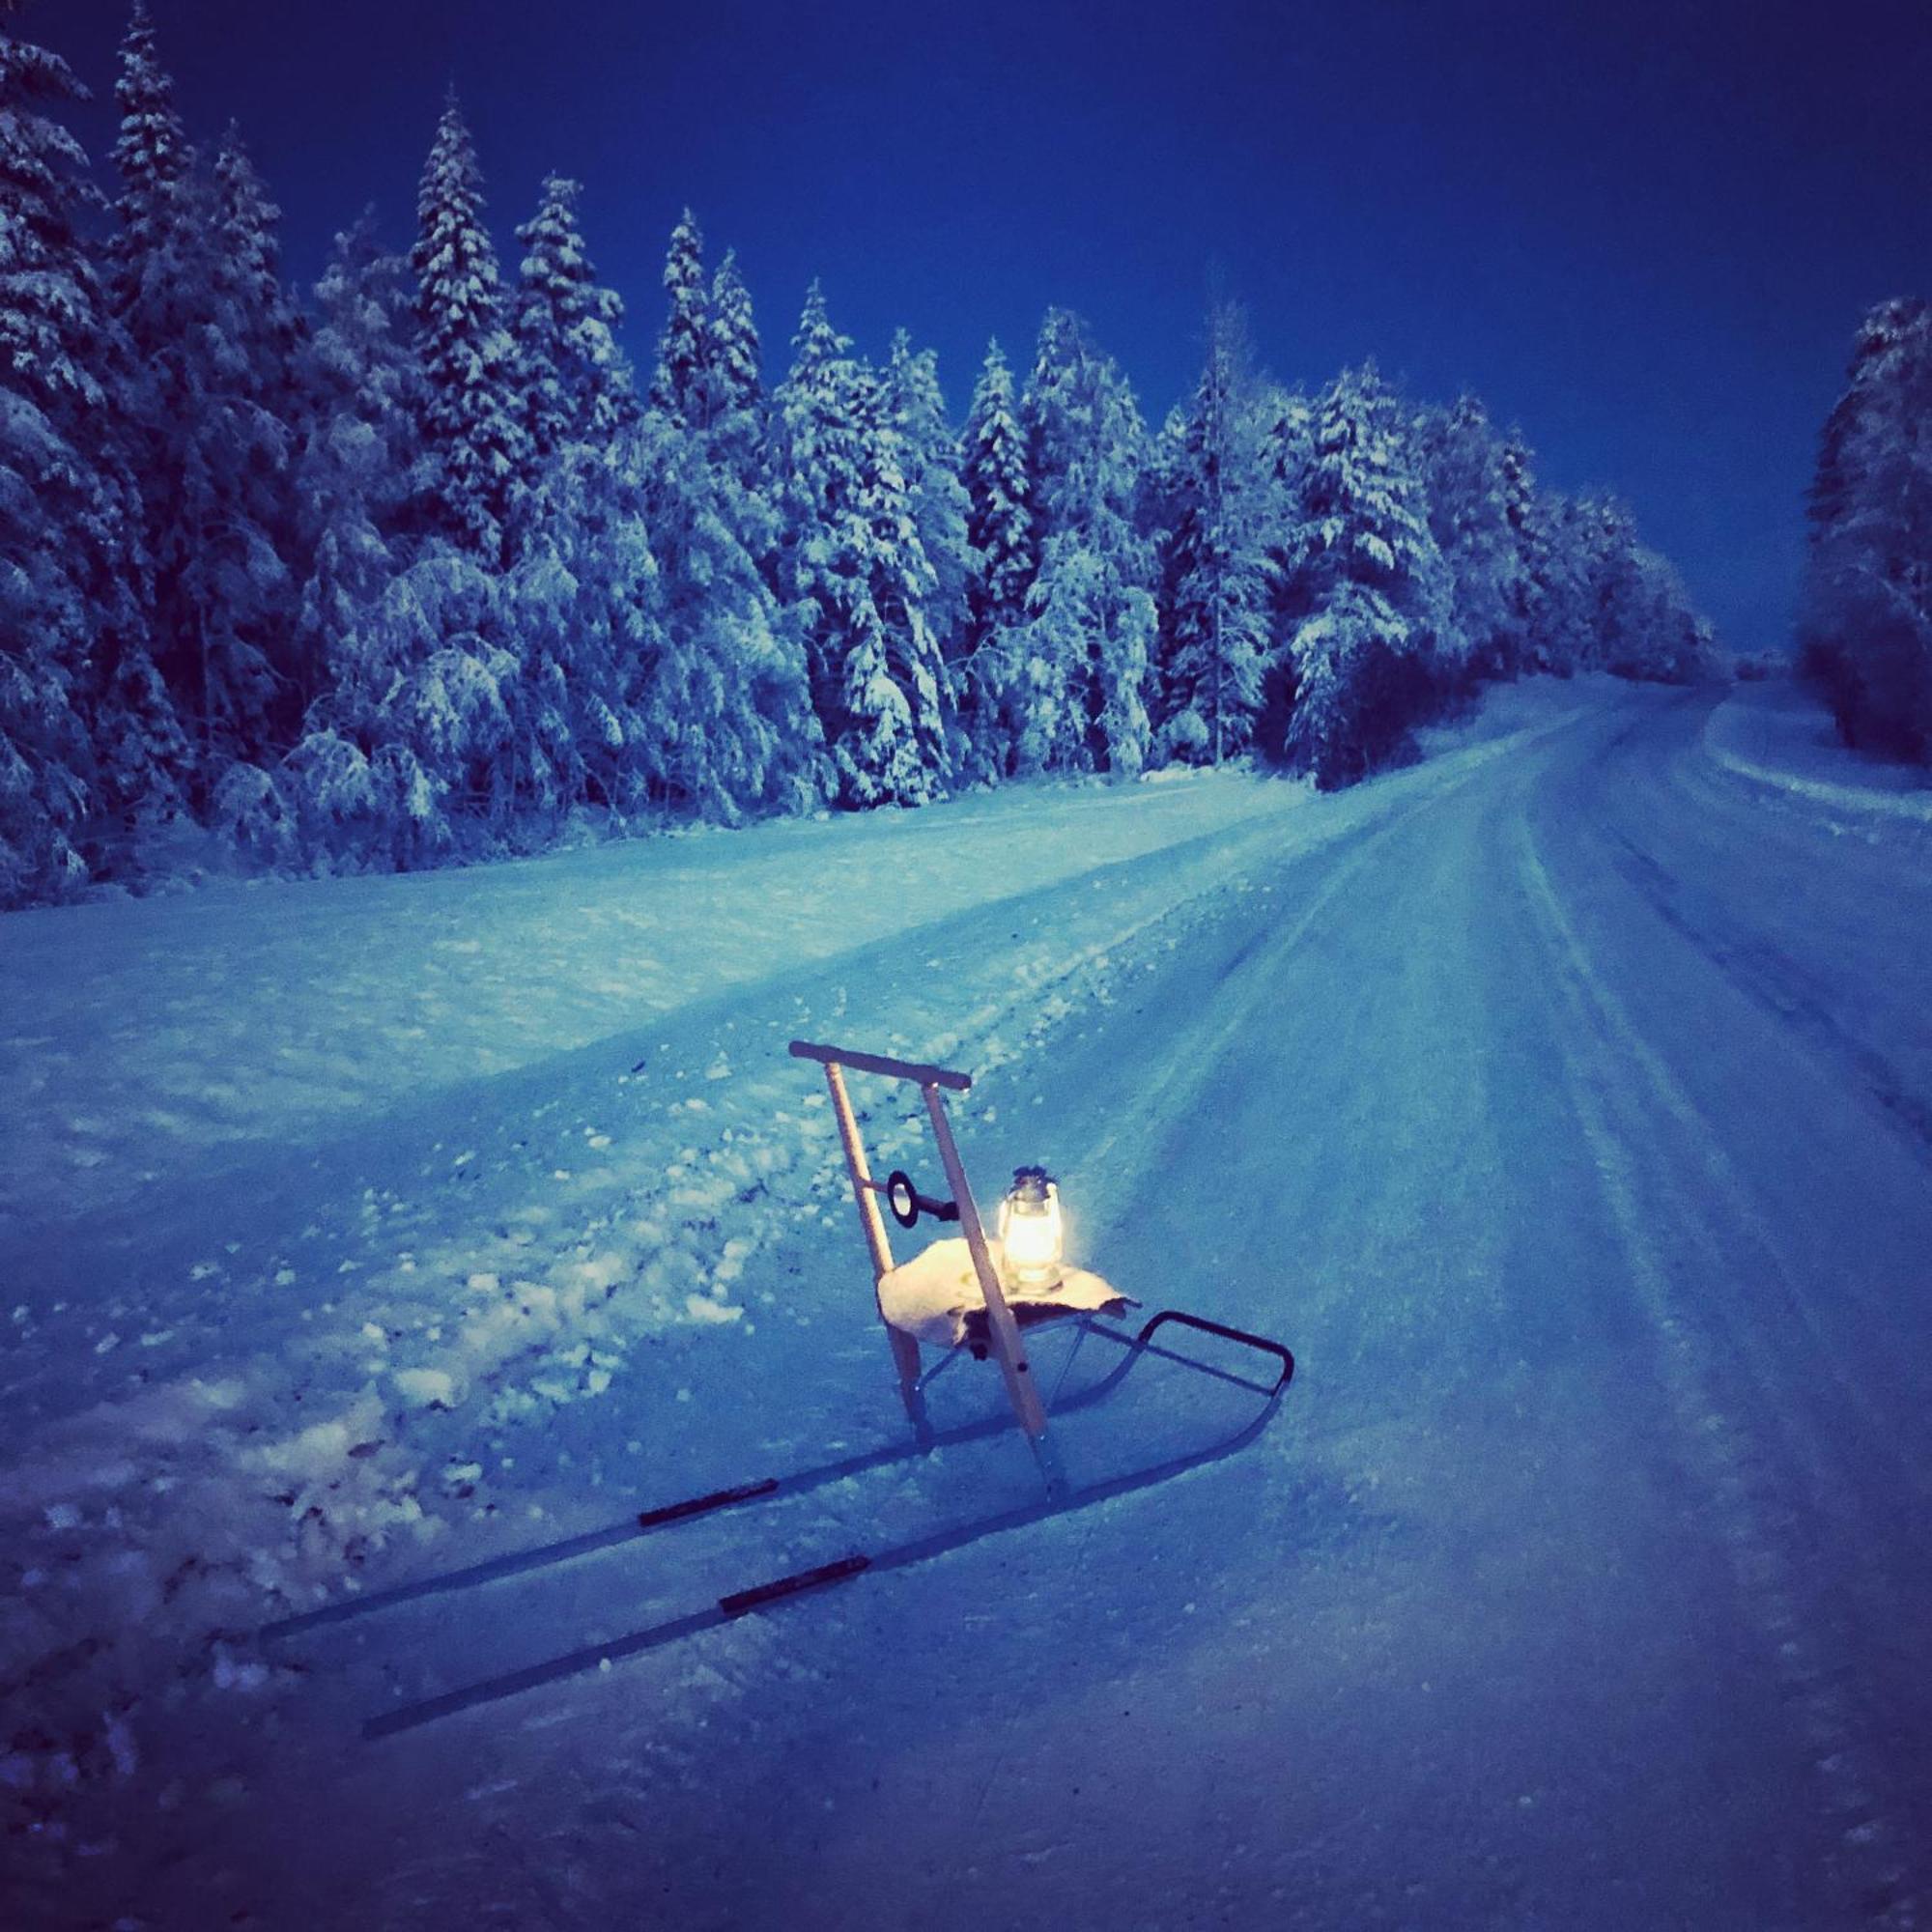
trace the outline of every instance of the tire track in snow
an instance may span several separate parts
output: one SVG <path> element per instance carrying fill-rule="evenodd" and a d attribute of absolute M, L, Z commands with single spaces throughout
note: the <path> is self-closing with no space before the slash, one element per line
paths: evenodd
<path fill-rule="evenodd" d="M 1820 1634 L 1821 1619 L 1807 1596 L 1807 1567 L 1791 1546 L 1801 1530 L 1776 1490 L 1764 1446 L 1722 1401 L 1712 1342 L 1683 1309 L 1643 1197 L 1660 1195 L 1716 1267 L 1723 1266 L 1722 1243 L 1682 1190 L 1668 1182 L 1664 1163 L 1645 1177 L 1629 1150 L 1638 1138 L 1618 1133 L 1614 1116 L 1627 1111 L 1641 1124 L 1660 1106 L 1685 1133 L 1737 1229 L 1771 1262 L 1788 1297 L 1799 1300 L 1761 1218 L 1698 1110 L 1601 977 L 1560 902 L 1524 821 L 1519 827 L 1520 875 L 1525 897 L 1545 931 L 1562 1003 L 1576 1024 L 1571 1039 L 1554 1041 L 1567 1065 L 1572 1097 L 1641 1302 L 1661 1340 L 1659 1364 L 1687 1455 L 1713 1501 L 1742 1605 L 1763 1644 L 1782 1696 L 1803 1726 L 1811 1783 L 1833 1850 L 1828 1872 L 1843 1920 L 1909 1932 L 1921 1923 L 1924 1884 L 1910 1829 L 1884 1801 L 1864 1720 Z M 1762 1351 L 1745 1322 L 1722 1337 L 1731 1351 L 1753 1354 L 1752 1373 L 1771 1400 L 1776 1396 Z M 1623 1063 L 1640 1074 L 1643 1093 L 1618 1094 L 1610 1069 Z M 1586 1057 L 1573 1042 L 1587 1038 L 1596 1049 Z"/>
<path fill-rule="evenodd" d="M 1117 1151 L 1124 1140 L 1149 1146 L 1146 1123 L 1151 1118 L 1183 1125 L 1216 1083 L 1223 1064 L 1243 1050 L 1273 980 L 1253 984 L 1257 967 L 1276 968 L 1298 949 L 1342 895 L 1355 885 L 1386 846 L 1422 813 L 1467 788 L 1487 768 L 1487 761 L 1446 777 L 1415 801 L 1332 842 L 1292 855 L 1280 869 L 1287 874 L 1309 863 L 1328 865 L 1327 875 L 1283 927 L 1258 921 L 1254 931 L 1224 962 L 1196 1026 L 1180 1049 L 1168 1042 L 1160 1070 L 1137 1083 L 1134 1111 L 1092 1141 L 1084 1158 L 1089 1211 L 1096 1230 L 1113 1225 L 1122 1205 L 1139 1199 L 1145 1193 L 1146 1176 L 1141 1167 L 1118 1160 Z"/>
<path fill-rule="evenodd" d="M 1683 886 L 1663 865 L 1618 828 L 1608 834 L 1619 849 L 1611 855 L 1619 869 L 1661 919 L 1745 993 L 1830 1059 L 1866 1099 L 1876 1104 L 1878 1115 L 1918 1159 L 1932 1166 L 1932 1105 L 1914 1094 L 1886 1059 L 1846 1031 L 1828 1009 L 1825 992 L 1805 971 L 1767 942 L 1709 916 L 1695 923 L 1682 909 Z"/>

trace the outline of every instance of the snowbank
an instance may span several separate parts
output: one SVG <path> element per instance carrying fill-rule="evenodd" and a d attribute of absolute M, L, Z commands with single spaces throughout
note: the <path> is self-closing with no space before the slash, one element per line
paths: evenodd
<path fill-rule="evenodd" d="M 1787 678 L 1743 686 L 1713 710 L 1704 727 L 1703 750 L 1723 772 L 1767 791 L 1848 816 L 1853 824 L 1932 829 L 1932 774 L 1865 755 L 1844 747 L 1826 708 L 1800 684 Z"/>

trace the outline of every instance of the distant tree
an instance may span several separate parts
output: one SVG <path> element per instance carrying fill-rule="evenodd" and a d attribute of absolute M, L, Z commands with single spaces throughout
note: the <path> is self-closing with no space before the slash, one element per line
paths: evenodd
<path fill-rule="evenodd" d="M 778 546 L 777 521 L 758 490 L 764 408 L 757 337 L 749 295 L 729 254 L 707 288 L 697 223 L 687 209 L 672 235 L 664 276 L 668 304 L 647 422 L 632 458 L 643 482 L 643 510 L 659 570 L 662 643 L 641 688 L 641 738 L 651 798 L 663 807 L 729 822 L 748 812 L 791 809 L 821 796 L 826 782 L 823 735 L 809 691 L 804 648 L 766 574 Z"/>
<path fill-rule="evenodd" d="M 1311 611 L 1316 585 L 1307 566 L 1316 535 L 1305 511 L 1309 472 L 1313 463 L 1315 412 L 1305 393 L 1267 384 L 1257 398 L 1264 507 L 1264 548 L 1268 596 L 1268 639 L 1263 674 L 1261 705 L 1253 724 L 1253 742 L 1265 755 L 1277 757 L 1286 743 L 1297 690 L 1293 638 Z M 1176 421 L 1171 470 L 1177 478 L 1182 473 L 1184 420 Z M 1168 485 L 1170 505 L 1176 500 L 1176 485 Z"/>
<path fill-rule="evenodd" d="M 517 353 L 504 318 L 497 257 L 482 219 L 482 180 L 469 133 L 453 93 L 440 121 L 418 191 L 418 237 L 411 258 L 417 280 L 418 355 L 424 376 L 420 391 L 424 523 L 495 569 L 506 560 L 506 535 L 519 494 L 528 481 L 529 452 L 517 393 Z"/>
<path fill-rule="evenodd" d="M 750 513 L 742 487 L 703 437 L 653 407 L 632 459 L 643 481 L 642 513 L 658 573 L 658 644 L 641 677 L 638 697 L 639 756 L 653 804 L 728 823 L 748 813 L 800 809 L 823 795 L 823 736 L 810 701 L 803 652 L 745 537 Z"/>

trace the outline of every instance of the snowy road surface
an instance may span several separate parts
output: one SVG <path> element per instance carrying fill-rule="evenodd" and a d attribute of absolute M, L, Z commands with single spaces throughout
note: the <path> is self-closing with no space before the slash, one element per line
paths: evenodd
<path fill-rule="evenodd" d="M 7 1497 L 39 1511 L 30 1606 L 63 1562 L 111 1594 L 116 1535 L 153 1554 L 182 1495 L 253 1497 L 288 1526 L 224 1602 L 234 1619 L 335 1600 L 346 1561 L 377 1586 L 617 1520 L 643 1504 L 888 1443 L 896 1406 L 823 1112 L 781 1041 L 798 1031 L 985 1068 L 957 1117 L 982 1192 L 1020 1158 L 1059 1173 L 1080 1253 L 1131 1293 L 1282 1336 L 1302 1364 L 1285 1406 L 1253 1448 L 1169 1484 L 368 1744 L 362 1718 L 652 1624 L 671 1608 L 1007 1492 L 1007 1462 L 895 1465 L 778 1516 L 640 1544 L 319 1632 L 271 1676 L 238 1635 L 166 1706 L 147 1686 L 122 1787 L 64 1893 L 159 1924 L 781 1927 L 1135 1926 L 1823 1928 L 1932 1925 L 1932 1032 L 1926 1019 L 1932 848 L 1894 825 L 1793 810 L 1709 754 L 1710 696 L 1630 693 L 1328 800 L 1281 797 L 989 908 L 965 905 L 440 1101 L 372 1123 L 360 1169 L 339 1149 L 202 1207 L 224 1279 L 280 1277 L 294 1366 L 259 1332 L 212 1342 L 207 1300 L 183 1301 L 187 1356 L 155 1343 L 156 1393 L 96 1388 L 30 1340 L 17 1391 L 38 1421 Z M 68 1257 L 61 1299 L 17 1325 L 68 1336 L 87 1271 Z M 873 1132 L 932 1165 L 882 1089 Z M 964 1365 L 955 1402 L 997 1402 L 992 1373 Z M 1150 1437 L 1181 1425 L 1169 1391 L 1148 1407 Z M 184 1469 L 156 1499 L 142 1485 L 162 1451 Z M 162 1641 L 118 1668 L 177 1671 Z"/>

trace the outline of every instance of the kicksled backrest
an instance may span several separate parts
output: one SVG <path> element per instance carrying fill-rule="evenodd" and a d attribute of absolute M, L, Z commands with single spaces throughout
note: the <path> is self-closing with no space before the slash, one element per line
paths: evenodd
<path fill-rule="evenodd" d="M 1046 1420 L 1019 1329 L 1009 1309 L 946 1111 L 943 1092 L 969 1092 L 972 1078 L 964 1072 L 794 1039 L 790 1054 L 823 1064 L 864 1234 L 876 1283 L 895 1265 L 878 1200 L 885 1187 L 873 1179 L 844 1079 L 846 1068 L 914 1084 L 920 1088 L 987 1311 L 989 1347 L 999 1364 L 1016 1419 L 1030 1439 L 1037 1441 L 1045 1434 Z M 922 1360 L 918 1341 L 884 1319 L 903 1399 L 916 1422 L 922 1409 L 918 1387 Z"/>

